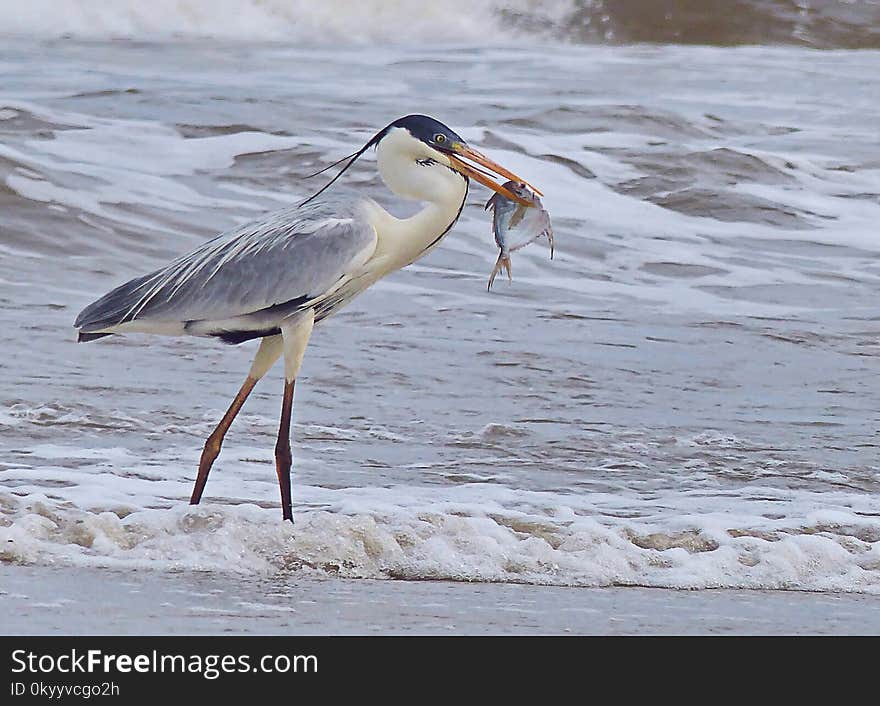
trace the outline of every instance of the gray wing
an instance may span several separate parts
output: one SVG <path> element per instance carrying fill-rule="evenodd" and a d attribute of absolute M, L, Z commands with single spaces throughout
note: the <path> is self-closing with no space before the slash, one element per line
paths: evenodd
<path fill-rule="evenodd" d="M 123 284 L 84 309 L 76 319 L 75 326 L 80 329 L 80 340 L 89 340 L 94 332 L 112 333 L 118 330 L 215 335 L 238 328 L 255 331 L 272 326 L 291 313 L 314 306 L 337 290 L 374 252 L 377 234 L 356 200 L 334 197 L 279 211 L 222 234 L 161 269 Z"/>

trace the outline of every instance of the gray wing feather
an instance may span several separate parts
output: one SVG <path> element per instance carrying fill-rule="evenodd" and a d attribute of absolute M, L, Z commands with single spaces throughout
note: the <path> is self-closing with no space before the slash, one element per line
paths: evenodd
<path fill-rule="evenodd" d="M 366 260 L 375 248 L 376 232 L 357 203 L 337 197 L 279 211 L 218 236 L 189 254 L 152 273 L 134 279 L 112 291 L 83 310 L 74 324 L 84 332 L 104 330 L 130 321 L 173 322 L 184 323 L 237 318 L 290 303 L 293 309 L 304 308 L 324 295 L 349 274 L 352 264 Z"/>

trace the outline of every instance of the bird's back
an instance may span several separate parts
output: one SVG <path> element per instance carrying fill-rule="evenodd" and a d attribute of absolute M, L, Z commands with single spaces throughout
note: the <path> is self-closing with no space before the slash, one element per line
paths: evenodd
<path fill-rule="evenodd" d="M 219 235 L 193 251 L 155 271 L 122 284 L 85 308 L 76 319 L 80 342 L 119 332 L 134 331 L 175 334 L 218 335 L 240 329 L 245 334 L 276 325 L 278 320 L 325 297 L 356 272 L 375 250 L 376 234 L 358 197 L 347 197 L 344 192 L 324 196 L 305 205 L 283 209 Z"/>

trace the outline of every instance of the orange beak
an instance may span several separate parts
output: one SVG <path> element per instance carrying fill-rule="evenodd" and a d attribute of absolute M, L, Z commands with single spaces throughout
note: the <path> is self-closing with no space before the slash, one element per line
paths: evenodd
<path fill-rule="evenodd" d="M 459 142 L 452 145 L 452 152 L 445 152 L 455 170 L 464 175 L 473 179 L 500 194 L 505 198 L 533 208 L 534 204 L 522 198 L 491 178 L 493 174 L 526 185 L 539 196 L 544 194 L 520 177 L 501 166 L 471 147 Z M 467 159 L 489 170 L 491 174 L 464 161 L 462 157 Z"/>

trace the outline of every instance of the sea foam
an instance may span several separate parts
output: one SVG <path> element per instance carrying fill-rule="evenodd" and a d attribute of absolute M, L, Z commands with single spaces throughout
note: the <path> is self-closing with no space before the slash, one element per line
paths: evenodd
<path fill-rule="evenodd" d="M 92 0 L 35 0 L 29 3 L 0 3 L 0 33 L 47 37 L 168 39 L 175 38 L 203 38 L 320 43 L 410 42 L 437 41 L 456 42 L 510 38 L 501 20 L 503 13 L 528 13 L 532 16 L 549 18 L 572 9 L 572 0 L 536 3 L 531 0 L 500 0 L 474 3 L 468 0 L 447 0 L 442 3 L 425 3 L 418 0 L 335 0 L 321 3 L 310 0 L 155 0 L 148 4 L 138 0 L 125 0 L 110 3 Z"/>

